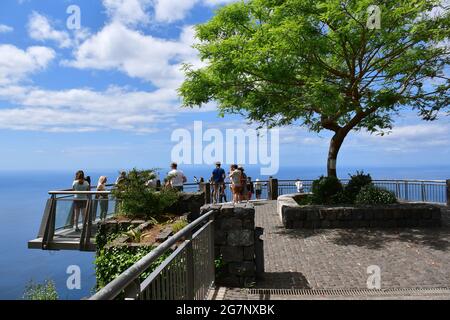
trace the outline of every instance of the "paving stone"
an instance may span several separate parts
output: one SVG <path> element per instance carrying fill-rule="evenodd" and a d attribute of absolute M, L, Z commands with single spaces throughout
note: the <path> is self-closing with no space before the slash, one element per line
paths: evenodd
<path fill-rule="evenodd" d="M 301 229 L 289 230 L 283 227 L 276 211 L 276 201 L 255 206 L 256 227 L 264 227 L 264 242 L 265 270 L 264 279 L 256 283 L 256 288 L 293 289 L 351 289 L 355 288 L 367 289 L 367 266 L 376 265 L 381 268 L 381 284 L 383 289 L 400 288 L 427 288 L 450 287 L 450 211 L 443 211 L 443 226 L 439 228 L 402 228 L 398 227 L 386 229 L 381 228 L 369 229 Z M 248 295 L 244 290 L 238 288 L 226 290 L 224 299 L 258 299 L 261 297 Z M 345 221 L 331 221 L 332 224 L 339 224 Z M 434 224 L 440 221 L 428 220 Z M 409 222 L 419 222 L 411 218 Z"/>

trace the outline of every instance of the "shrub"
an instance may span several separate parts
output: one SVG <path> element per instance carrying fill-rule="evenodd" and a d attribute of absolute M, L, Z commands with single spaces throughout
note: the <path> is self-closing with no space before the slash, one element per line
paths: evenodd
<path fill-rule="evenodd" d="M 363 170 L 362 172 L 357 171 L 358 172 L 354 175 L 350 175 L 350 180 L 346 186 L 345 189 L 345 197 L 344 197 L 348 202 L 346 203 L 354 203 L 357 196 L 360 192 L 362 188 L 372 184 L 372 179 L 370 175 L 371 174 L 364 174 Z"/>
<path fill-rule="evenodd" d="M 113 280 L 146 255 L 155 248 L 152 246 L 145 246 L 135 247 L 121 246 L 119 247 L 114 247 L 107 249 L 100 250 L 97 254 L 95 261 L 96 271 L 97 289 L 100 289 Z M 171 254 L 170 249 L 168 251 L 154 262 L 147 271 L 142 274 L 140 280 L 142 281 Z"/>
<path fill-rule="evenodd" d="M 180 231 L 185 228 L 188 224 L 189 223 L 185 220 L 177 220 L 172 226 L 172 230 L 174 234 Z"/>
<path fill-rule="evenodd" d="M 360 192 L 356 197 L 355 204 L 360 205 L 369 205 L 388 204 L 392 204 L 397 202 L 395 194 L 387 190 L 371 185 L 363 187 Z"/>
<path fill-rule="evenodd" d="M 333 198 L 339 193 L 343 191 L 342 185 L 338 178 L 334 177 L 327 177 L 321 176 L 319 179 L 314 181 L 312 185 L 313 201 L 317 204 L 329 204 L 333 203 Z"/>
<path fill-rule="evenodd" d="M 171 189 L 164 189 L 159 191 L 146 185 L 148 181 L 156 177 L 154 170 L 147 170 L 141 171 L 134 169 L 128 172 L 126 177 L 112 192 L 118 201 L 120 214 L 130 217 L 140 217 L 145 218 L 156 217 L 160 215 L 169 207 L 177 201 L 179 193 Z"/>
<path fill-rule="evenodd" d="M 43 284 L 35 284 L 32 280 L 25 288 L 25 292 L 23 298 L 26 300 L 57 300 L 59 299 L 54 282 L 50 280 L 46 280 Z"/>

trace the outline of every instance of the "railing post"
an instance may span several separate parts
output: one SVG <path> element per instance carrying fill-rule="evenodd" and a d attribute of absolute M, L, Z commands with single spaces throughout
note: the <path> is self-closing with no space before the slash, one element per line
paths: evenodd
<path fill-rule="evenodd" d="M 426 191 L 425 184 L 423 181 L 421 185 L 422 197 L 422 202 L 426 202 L 427 198 L 426 200 Z"/>
<path fill-rule="evenodd" d="M 83 223 L 83 229 L 80 238 L 80 251 L 89 251 L 90 242 L 91 238 L 92 218 L 93 214 L 93 201 L 90 197 L 89 199 L 88 197 L 85 211 L 85 215 Z"/>
<path fill-rule="evenodd" d="M 272 178 L 270 178 L 269 181 L 269 199 L 267 200 L 277 200 L 278 198 L 278 179 Z"/>
<path fill-rule="evenodd" d="M 194 300 L 195 295 L 194 288 L 194 257 L 192 241 L 192 233 L 191 233 L 186 237 L 188 241 L 186 248 L 186 268 L 187 272 L 186 279 L 186 300 Z"/>
<path fill-rule="evenodd" d="M 410 200 L 407 198 L 409 198 L 408 191 L 408 183 L 409 182 L 405 181 L 405 201 L 406 201 Z"/>
<path fill-rule="evenodd" d="M 211 202 L 211 186 L 210 182 L 208 182 L 204 184 L 205 200 L 205 204 L 210 204 Z"/>
<path fill-rule="evenodd" d="M 214 236 L 215 238 L 214 232 L 215 228 L 214 224 L 215 218 L 215 214 L 214 214 L 210 216 L 209 220 L 211 223 L 209 227 L 210 231 L 209 237 L 210 237 L 209 241 L 210 253 L 210 259 L 211 267 L 210 274 L 212 282 L 212 285 L 214 285 L 215 279 L 215 243 Z"/>
<path fill-rule="evenodd" d="M 446 180 L 446 188 L 447 202 L 447 206 L 450 206 L 450 179 L 448 180 Z"/>
<path fill-rule="evenodd" d="M 137 279 L 131 283 L 124 291 L 124 299 L 127 300 L 138 300 L 140 295 L 140 283 L 138 279 Z"/>

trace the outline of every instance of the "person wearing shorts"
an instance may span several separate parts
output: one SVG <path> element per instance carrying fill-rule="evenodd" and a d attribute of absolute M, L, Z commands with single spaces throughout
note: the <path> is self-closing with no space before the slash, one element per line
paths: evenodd
<path fill-rule="evenodd" d="M 230 169 L 229 177 L 231 181 L 231 188 L 233 195 L 233 203 L 239 203 L 241 200 L 242 185 L 241 184 L 241 171 L 239 170 L 237 165 L 232 165 Z"/>
<path fill-rule="evenodd" d="M 225 177 L 225 172 L 223 168 L 221 168 L 221 164 L 222 163 L 218 162 L 216 164 L 216 168 L 213 170 L 211 178 L 213 186 L 213 203 L 217 203 L 220 199 L 219 200 L 220 196 L 221 188 L 224 183 Z"/>
<path fill-rule="evenodd" d="M 88 196 L 84 194 L 75 194 L 74 197 L 73 207 L 74 209 L 74 223 L 73 221 L 75 231 L 78 232 L 81 230 L 78 227 L 80 213 L 82 217 L 84 217 L 88 198 Z M 89 183 L 85 179 L 84 172 L 80 170 L 76 174 L 76 176 L 72 186 L 73 190 L 79 192 L 86 191 L 90 191 L 90 187 Z"/>

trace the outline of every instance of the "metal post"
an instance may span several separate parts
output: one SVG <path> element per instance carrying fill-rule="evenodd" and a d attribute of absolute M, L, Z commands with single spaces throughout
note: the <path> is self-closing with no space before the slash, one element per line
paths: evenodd
<path fill-rule="evenodd" d="M 269 181 L 269 192 L 270 190 L 269 196 L 269 200 L 277 200 L 278 198 L 278 179 L 270 178 Z"/>
<path fill-rule="evenodd" d="M 422 202 L 426 202 L 427 198 L 426 200 L 426 191 L 425 184 L 423 181 L 421 186 L 422 196 Z"/>
<path fill-rule="evenodd" d="M 137 279 L 131 283 L 124 291 L 124 299 L 127 300 L 138 300 L 140 295 L 140 283 L 138 279 Z"/>
<path fill-rule="evenodd" d="M 215 241 L 214 236 L 215 238 L 214 231 L 215 227 L 214 224 L 215 219 L 215 215 L 213 215 L 208 219 L 211 223 L 209 226 L 210 233 L 209 236 L 209 240 L 210 258 L 209 256 L 210 262 L 210 274 L 212 282 L 211 285 L 214 285 L 215 279 Z"/>
<path fill-rule="evenodd" d="M 405 181 L 405 200 L 408 201 L 408 183 L 409 182 Z"/>
<path fill-rule="evenodd" d="M 448 180 L 446 180 L 446 188 L 447 202 L 447 206 L 450 206 L 450 179 Z"/>
<path fill-rule="evenodd" d="M 186 290 L 187 288 L 186 296 L 187 300 L 194 300 L 195 295 L 194 288 L 194 258 L 193 254 L 192 237 L 192 233 L 189 233 L 189 234 L 186 238 L 188 241 L 186 248 L 186 268 L 187 272 L 186 279 Z"/>

